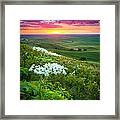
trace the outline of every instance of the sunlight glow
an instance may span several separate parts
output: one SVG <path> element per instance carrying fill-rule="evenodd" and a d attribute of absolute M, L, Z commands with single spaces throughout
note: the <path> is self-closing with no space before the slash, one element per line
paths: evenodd
<path fill-rule="evenodd" d="M 48 34 L 64 34 L 64 32 L 59 30 L 58 31 L 56 30 L 52 30 L 48 31 Z"/>

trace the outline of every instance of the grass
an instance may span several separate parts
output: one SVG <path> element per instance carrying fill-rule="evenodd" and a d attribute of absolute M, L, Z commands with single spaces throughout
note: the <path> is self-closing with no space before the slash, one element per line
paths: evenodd
<path fill-rule="evenodd" d="M 77 59 L 78 60 L 82 60 L 89 61 L 98 62 L 99 64 L 100 58 L 100 52 L 98 51 L 86 51 L 82 52 L 78 51 L 73 51 L 59 50 L 50 50 L 52 51 L 65 56 Z"/>

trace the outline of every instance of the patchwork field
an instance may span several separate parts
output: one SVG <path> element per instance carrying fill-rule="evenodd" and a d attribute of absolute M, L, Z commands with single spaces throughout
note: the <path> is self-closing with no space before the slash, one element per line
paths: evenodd
<path fill-rule="evenodd" d="M 79 36 L 81 35 L 72 36 L 74 35 L 58 36 L 38 36 L 34 35 L 34 36 L 29 35 L 23 36 L 25 35 L 21 36 L 21 43 L 27 44 L 31 46 L 35 46 L 44 48 L 50 51 L 52 51 L 56 53 L 58 53 L 65 56 L 73 58 L 80 60 L 84 60 L 90 62 L 98 63 L 99 65 L 100 59 L 100 36 L 98 35 L 87 35 Z"/>

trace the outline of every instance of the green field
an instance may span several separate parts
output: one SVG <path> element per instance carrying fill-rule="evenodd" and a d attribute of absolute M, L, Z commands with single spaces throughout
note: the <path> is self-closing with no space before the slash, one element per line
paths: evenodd
<path fill-rule="evenodd" d="M 23 100 L 100 100 L 100 37 L 98 36 L 92 36 L 58 37 L 30 37 L 28 36 L 27 38 L 21 37 L 20 46 L 20 99 Z"/>
<path fill-rule="evenodd" d="M 52 51 L 56 53 L 58 53 L 62 55 L 80 60 L 84 60 L 90 62 L 97 62 L 99 65 L 100 59 L 100 37 L 98 36 L 78 36 L 80 37 L 76 36 L 78 37 L 74 37 L 58 38 L 60 37 L 56 38 L 28 38 L 21 41 L 21 43 L 28 44 L 31 46 L 35 46 L 44 48 L 50 51 Z"/>

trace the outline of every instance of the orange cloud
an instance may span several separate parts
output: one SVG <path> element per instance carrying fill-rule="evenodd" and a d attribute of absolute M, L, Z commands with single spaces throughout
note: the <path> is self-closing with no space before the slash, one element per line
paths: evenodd
<path fill-rule="evenodd" d="M 25 28 L 20 30 L 20 34 L 48 34 L 52 32 L 50 31 L 57 31 L 64 34 L 74 34 L 89 33 L 99 33 L 100 31 L 100 27 L 98 26 L 86 26 L 74 27 L 68 26 L 70 27 L 58 28 L 54 28 L 50 29 L 52 28 L 44 29 L 46 28 L 41 29 L 35 28 L 36 29 L 31 28 L 33 29 L 29 28 Z"/>

